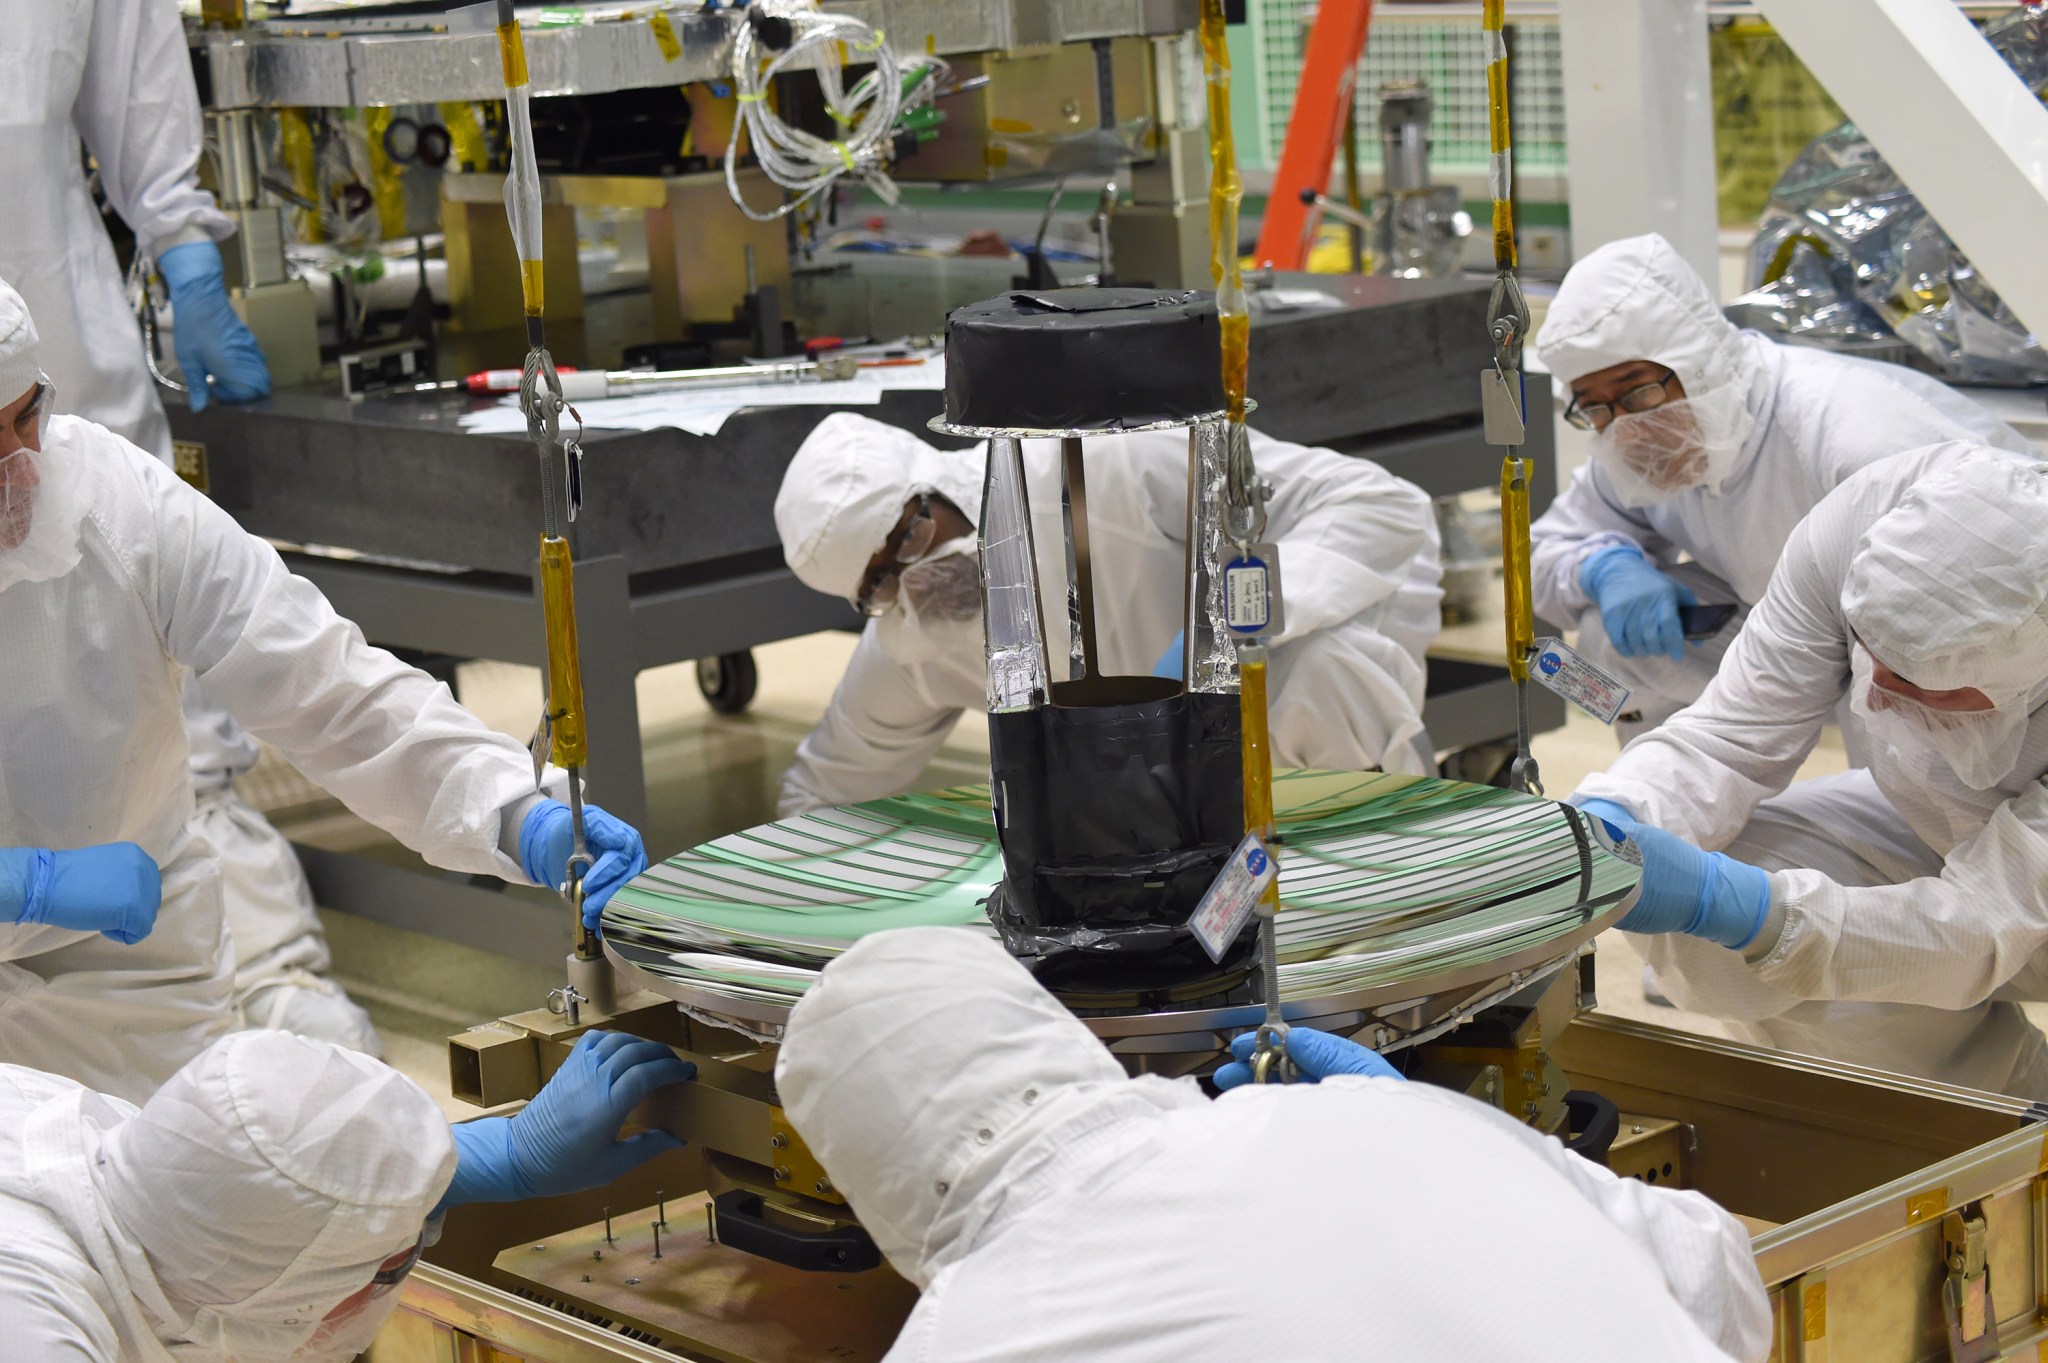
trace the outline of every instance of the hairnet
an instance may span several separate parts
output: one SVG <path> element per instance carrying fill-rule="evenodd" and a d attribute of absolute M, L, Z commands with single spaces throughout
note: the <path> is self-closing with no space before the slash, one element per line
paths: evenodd
<path fill-rule="evenodd" d="M 0 279 L 0 406 L 10 405 L 29 391 L 40 376 L 39 337 L 33 320 L 21 295 L 6 281 Z"/>
<path fill-rule="evenodd" d="M 801 581 L 821 592 L 850 599 L 858 593 L 869 560 L 881 550 L 902 515 L 905 502 L 919 493 L 938 492 L 973 521 L 977 521 L 985 459 L 977 452 L 950 453 L 934 448 L 909 432 L 851 413 L 835 413 L 819 423 L 798 449 L 785 473 L 773 511 L 788 565 Z"/>
<path fill-rule="evenodd" d="M 868 936 L 832 963 L 794 1009 L 776 1067 L 778 1089 L 789 1116 L 897 1270 L 920 1287 L 928 1283 L 980 1191 L 1032 1137 L 1077 1098 L 1106 1084 L 1125 1088 L 1130 1082 L 1104 1046 L 994 941 L 971 930 L 949 927 L 902 929 Z"/>
<path fill-rule="evenodd" d="M 1673 370 L 1690 396 L 1733 384 L 1746 396 L 1757 365 L 1744 334 L 1723 317 L 1707 285 L 1661 236 L 1655 233 L 1608 242 L 1575 263 L 1562 282 L 1535 342 L 1543 365 L 1567 384 L 1604 368 L 1635 360 L 1649 360 Z"/>
<path fill-rule="evenodd" d="M 447 1122 L 424 1090 L 384 1064 L 336 1046 L 277 1032 L 245 1032 L 222 1039 L 178 1072 L 129 1120 L 106 1133 L 96 1169 L 114 1229 L 141 1247 L 165 1302 L 191 1322 L 184 1336 L 244 1363 L 286 1359 L 312 1335 L 328 1311 L 369 1283 L 382 1261 L 414 1244 L 455 1171 L 455 1153 Z"/>
<path fill-rule="evenodd" d="M 1984 450 L 1967 450 L 1910 488 L 1896 507 L 1873 523 L 1856 545 L 1844 583 L 1841 605 L 1850 628 L 1876 658 L 1918 687 L 1933 691 L 1975 687 L 2001 705 L 2035 695 L 2048 681 L 2048 620 L 2043 617 L 2048 578 L 2048 466 Z"/>

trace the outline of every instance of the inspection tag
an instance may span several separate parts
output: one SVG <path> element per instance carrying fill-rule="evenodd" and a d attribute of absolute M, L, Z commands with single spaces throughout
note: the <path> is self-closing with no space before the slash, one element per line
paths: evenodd
<path fill-rule="evenodd" d="M 1526 432 L 1522 395 L 1510 389 L 1500 369 L 1490 367 L 1481 371 L 1483 432 L 1486 443 L 1499 446 L 1519 446 L 1525 442 Z"/>
<path fill-rule="evenodd" d="M 1225 624 L 1236 634 L 1251 637 L 1275 634 L 1284 629 L 1278 547 L 1271 543 L 1254 543 L 1223 564 L 1223 589 Z"/>
<path fill-rule="evenodd" d="M 1594 843 L 1604 851 L 1632 865 L 1639 867 L 1643 866 L 1643 855 L 1636 841 L 1621 830 L 1601 818 L 1580 810 Z"/>
<path fill-rule="evenodd" d="M 1631 694 L 1628 688 L 1555 637 L 1537 639 L 1530 675 L 1539 683 L 1604 723 L 1612 724 Z"/>
<path fill-rule="evenodd" d="M 1188 926 L 1214 962 L 1219 962 L 1244 929 L 1258 901 L 1277 873 L 1277 867 L 1259 836 L 1249 833 L 1233 852 L 1230 859 L 1207 890 L 1190 919 Z"/>

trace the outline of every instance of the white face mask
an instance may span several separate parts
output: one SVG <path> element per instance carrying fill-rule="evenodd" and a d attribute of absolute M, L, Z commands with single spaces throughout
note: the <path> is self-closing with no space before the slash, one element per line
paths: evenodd
<path fill-rule="evenodd" d="M 79 538 L 84 511 L 79 473 L 68 458 L 54 459 L 42 451 L 20 448 L 0 457 L 0 590 L 19 582 L 49 581 L 70 571 L 80 559 Z"/>
<path fill-rule="evenodd" d="M 897 603 L 877 622 L 878 636 L 891 659 L 906 665 L 948 658 L 972 659 L 980 654 L 982 601 L 977 537 L 969 535 L 938 545 L 919 563 L 903 570 Z"/>
<path fill-rule="evenodd" d="M 310 1339 L 293 1354 L 290 1363 L 347 1363 L 366 1350 L 399 1303 L 399 1295 L 395 1287 L 380 1289 L 362 1304 L 344 1316 L 323 1321 Z"/>
<path fill-rule="evenodd" d="M 0 458 L 0 552 L 10 552 L 19 548 L 28 535 L 41 482 L 40 472 L 34 451 L 20 448 Z"/>
<path fill-rule="evenodd" d="M 971 535 L 941 545 L 919 563 L 902 571 L 898 607 L 913 619 L 922 621 L 979 619 L 982 613 L 982 595 L 977 540 Z"/>
<path fill-rule="evenodd" d="M 1860 643 L 1852 647 L 1851 709 L 1873 739 L 1904 759 L 1937 757 L 1964 786 L 1974 790 L 1992 790 L 2016 766 L 2029 715 L 2026 699 L 2010 701 L 1987 710 L 1955 711 L 1933 709 L 1918 700 L 1874 686 L 1872 657 Z"/>
<path fill-rule="evenodd" d="M 1717 493 L 1755 424 L 1744 393 L 1731 383 L 1639 413 L 1621 413 L 1591 439 L 1590 452 L 1625 505 L 1642 506 L 1665 503 L 1701 485 Z"/>

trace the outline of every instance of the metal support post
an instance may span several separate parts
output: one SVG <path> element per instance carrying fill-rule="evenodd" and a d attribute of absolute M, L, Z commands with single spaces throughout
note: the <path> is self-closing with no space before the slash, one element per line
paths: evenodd
<path fill-rule="evenodd" d="M 1569 161 L 1568 186 L 1573 253 L 1579 256 L 1610 240 L 1654 231 L 1662 234 L 1718 295 L 1718 216 L 1706 0 L 1573 0 L 1559 9 Z M 1850 28 L 1833 28 L 1834 39 L 1865 26 L 1859 17 Z M 1848 3 L 1826 6 L 1841 11 L 1834 23 L 1848 23 Z M 1861 59 L 1862 42 L 1847 44 Z"/>

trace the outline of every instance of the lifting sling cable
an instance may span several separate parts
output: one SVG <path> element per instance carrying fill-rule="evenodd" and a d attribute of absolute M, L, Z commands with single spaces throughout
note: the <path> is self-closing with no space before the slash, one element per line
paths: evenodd
<path fill-rule="evenodd" d="M 1212 271 L 1220 327 L 1228 447 L 1223 528 L 1241 558 L 1250 559 L 1252 547 L 1265 534 L 1267 488 L 1256 475 L 1245 424 L 1250 315 L 1238 251 L 1238 213 L 1242 195 L 1230 111 L 1231 76 L 1223 0 L 1201 0 L 1200 39 L 1204 57 L 1208 137 L 1212 173 L 1209 202 Z M 1275 840 L 1267 700 L 1267 650 L 1261 638 L 1238 638 L 1237 646 L 1243 761 L 1243 796 L 1246 831 L 1260 838 L 1271 857 Z M 1279 907 L 1278 875 L 1272 877 L 1256 905 L 1265 1020 L 1259 1029 L 1252 1069 L 1258 1081 L 1283 1077 L 1285 1027 L 1280 1007 L 1275 916 Z"/>
<path fill-rule="evenodd" d="M 1496 278 L 1490 299 L 1488 324 L 1494 364 L 1481 377 L 1487 440 L 1504 448 L 1500 487 L 1505 604 L 1506 660 L 1516 695 L 1516 754 L 1509 772 L 1511 789 L 1541 795 L 1542 787 L 1536 761 L 1532 755 L 1528 688 L 1530 660 L 1535 651 L 1530 558 L 1529 491 L 1532 463 L 1520 454 L 1528 412 L 1522 356 L 1530 315 L 1516 276 L 1517 252 L 1514 219 L 1508 56 L 1504 27 L 1505 0 L 1482 0 L 1490 133 L 1489 179 Z"/>
<path fill-rule="evenodd" d="M 497 0 L 497 30 L 504 73 L 511 161 L 505 188 L 506 208 L 519 261 L 528 348 L 519 389 L 520 405 L 540 463 L 543 519 L 539 558 L 547 649 L 546 703 L 534 746 L 537 774 L 542 754 L 565 771 L 573 840 L 565 883 L 559 888 L 575 916 L 574 961 L 595 964 L 602 958 L 595 933 L 583 924 L 584 878 L 593 864 L 586 839 L 582 770 L 587 760 L 587 739 L 576 625 L 572 555 L 563 534 L 564 518 L 573 522 L 580 505 L 580 420 L 564 401 L 561 382 L 545 339 L 541 196 L 530 114 L 530 94 L 523 40 L 511 0 Z M 557 996 L 573 1024 L 580 1004 L 594 1001 L 572 984 Z M 565 408 L 577 422 L 578 434 L 563 441 L 559 425 Z"/>

